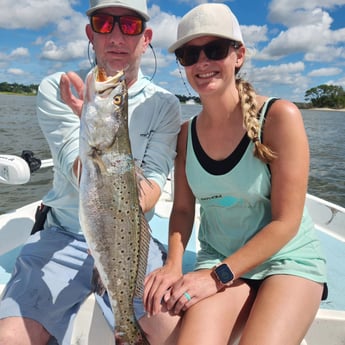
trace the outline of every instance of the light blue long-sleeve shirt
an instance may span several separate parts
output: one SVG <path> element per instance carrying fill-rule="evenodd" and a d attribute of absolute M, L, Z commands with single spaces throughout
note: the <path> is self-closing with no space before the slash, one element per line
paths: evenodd
<path fill-rule="evenodd" d="M 54 163 L 54 176 L 52 189 L 43 197 L 43 203 L 53 208 L 48 214 L 45 227 L 55 226 L 76 234 L 82 234 L 79 222 L 78 210 L 79 204 L 79 196 L 77 182 L 72 169 L 73 163 L 79 153 L 79 134 L 80 120 L 61 99 L 59 85 L 62 71 L 44 78 L 39 87 L 37 99 L 37 114 L 39 123 L 49 145 Z M 142 167 L 145 177 L 154 181 L 163 189 L 167 176 L 171 170 L 176 153 L 176 145 L 177 137 L 180 127 L 180 107 L 178 99 L 172 94 L 164 89 L 154 84 L 140 73 L 137 81 L 128 89 L 129 103 L 129 131 L 133 156 L 137 162 L 142 162 Z"/>

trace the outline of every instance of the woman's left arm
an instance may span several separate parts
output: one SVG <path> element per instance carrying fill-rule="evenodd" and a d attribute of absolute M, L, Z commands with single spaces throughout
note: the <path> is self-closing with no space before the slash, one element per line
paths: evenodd
<path fill-rule="evenodd" d="M 264 142 L 278 156 L 270 163 L 271 175 L 271 204 L 272 220 L 240 249 L 224 261 L 229 265 L 238 277 L 256 267 L 277 252 L 295 236 L 299 228 L 303 212 L 308 183 L 309 165 L 309 146 L 301 112 L 293 103 L 285 100 L 278 100 L 271 106 L 265 122 L 263 134 Z"/>

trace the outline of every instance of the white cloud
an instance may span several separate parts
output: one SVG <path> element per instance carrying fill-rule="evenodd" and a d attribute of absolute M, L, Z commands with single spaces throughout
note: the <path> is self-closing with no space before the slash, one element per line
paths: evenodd
<path fill-rule="evenodd" d="M 70 17 L 65 17 L 60 19 L 56 24 L 57 28 L 56 29 L 56 36 L 60 38 L 61 40 L 66 41 L 82 40 L 81 39 L 87 40 L 85 31 L 85 27 L 88 22 L 88 20 L 84 14 L 76 12 Z"/>
<path fill-rule="evenodd" d="M 43 48 L 41 56 L 42 59 L 53 60 L 65 61 L 82 58 L 86 57 L 87 43 L 85 40 L 81 40 L 73 42 L 70 42 L 65 45 L 58 46 L 54 41 L 51 40 L 46 42 Z"/>
<path fill-rule="evenodd" d="M 345 28 L 341 28 L 343 29 L 337 29 L 339 30 L 332 31 L 331 38 L 332 42 L 337 43 L 345 44 Z"/>
<path fill-rule="evenodd" d="M 320 36 L 322 29 L 317 30 L 314 26 L 303 26 L 298 27 L 294 27 L 286 31 L 282 31 L 278 36 L 274 37 L 271 41 L 256 57 L 265 60 L 276 60 L 281 58 L 287 55 L 301 52 L 305 53 L 313 49 L 323 43 L 322 40 L 324 40 Z"/>
<path fill-rule="evenodd" d="M 60 1 L 52 0 L 15 0 L 17 1 L 9 0 L 1 0 L 0 23 L 0 27 L 11 29 L 19 29 L 23 28 L 28 29 L 38 29 L 50 23 L 55 23 L 60 18 L 71 15 L 75 13 L 71 6 L 70 1 L 66 0 L 58 0 Z M 3 10 L 8 9 L 10 10 Z"/>
<path fill-rule="evenodd" d="M 150 10 L 151 19 L 149 23 L 150 27 L 152 27 L 153 31 L 153 39 L 152 44 L 156 47 L 164 48 L 168 48 L 176 39 L 178 22 L 179 22 L 180 18 L 172 14 L 169 14 L 165 12 L 161 12 L 160 8 L 154 4 Z"/>
<path fill-rule="evenodd" d="M 345 57 L 345 51 L 344 47 L 342 47 L 336 48 L 335 46 L 327 45 L 323 45 L 325 46 L 320 46 L 315 48 L 314 50 L 309 52 L 305 54 L 305 58 L 304 56 L 305 61 L 320 62 L 322 62 L 329 63 L 338 59 L 338 58 Z"/>
<path fill-rule="evenodd" d="M 296 75 L 300 75 L 304 71 L 305 67 L 304 62 L 297 62 L 295 63 L 289 63 L 277 65 L 268 65 L 264 67 L 256 67 L 250 70 L 247 74 L 250 74 L 250 78 L 253 82 L 258 83 L 262 82 L 266 83 L 275 84 L 279 84 L 292 85 L 296 83 Z"/>
<path fill-rule="evenodd" d="M 18 76 L 24 75 L 28 74 L 26 72 L 21 69 L 15 68 L 9 68 L 7 71 L 7 73 Z"/>
<path fill-rule="evenodd" d="M 331 30 L 330 22 L 325 15 L 323 22 L 322 20 L 316 24 L 300 25 L 291 27 L 285 31 L 281 31 L 278 36 L 274 37 L 269 44 L 256 55 L 256 58 L 264 60 L 277 60 L 289 55 L 300 53 L 304 54 L 304 59 L 307 61 L 318 61 L 329 62 L 333 61 L 344 54 L 344 49 L 343 44 L 345 41 L 345 29 Z"/>
<path fill-rule="evenodd" d="M 259 42 L 263 42 L 268 41 L 268 37 L 267 34 L 268 30 L 266 25 L 262 26 L 253 25 L 250 25 L 246 26 L 241 26 L 242 35 L 245 42 L 246 46 L 250 46 L 254 45 Z"/>
<path fill-rule="evenodd" d="M 15 59 L 25 57 L 29 57 L 30 55 L 30 53 L 28 49 L 23 47 L 18 47 L 10 53 L 9 58 L 11 59 Z"/>
<path fill-rule="evenodd" d="M 318 77 L 333 76 L 338 75 L 342 73 L 342 69 L 338 68 L 330 67 L 328 68 L 321 68 L 314 70 L 309 73 L 308 72 L 308 76 L 313 77 Z"/>
<path fill-rule="evenodd" d="M 37 37 L 36 36 L 35 42 L 34 40 L 33 45 L 40 45 L 44 44 L 45 38 L 41 36 Z"/>
<path fill-rule="evenodd" d="M 11 0 L 1 0 L 3 7 L 11 8 L 11 11 L 0 11 L 0 27 L 5 27 L 11 29 L 27 29 L 34 30 L 41 29 L 49 24 L 51 25 L 48 29 L 47 33 L 41 32 L 39 36 L 31 42 L 33 46 L 42 46 L 42 50 L 40 55 L 42 59 L 64 62 L 87 57 L 87 40 L 85 32 L 85 27 L 87 19 L 84 13 L 76 12 L 71 6 L 77 1 L 73 0 L 44 0 L 18 0 L 14 2 Z M 16 49 L 9 54 L 10 59 L 15 59 L 21 57 L 30 56 L 28 48 L 21 47 Z"/>
<path fill-rule="evenodd" d="M 310 0 L 306 1 L 296 0 L 272 0 L 269 6 L 269 13 L 268 17 L 271 22 L 276 23 L 280 23 L 288 27 L 299 25 L 319 24 L 319 22 L 332 21 L 328 13 L 321 9 L 331 9 L 345 4 L 345 0 Z"/>
<path fill-rule="evenodd" d="M 330 80 L 327 82 L 324 83 L 326 84 L 333 85 L 337 85 L 342 86 L 345 90 L 345 76 L 341 75 L 339 79 Z"/>
<path fill-rule="evenodd" d="M 243 73 L 245 79 L 251 82 L 258 93 L 264 95 L 269 95 L 297 101 L 302 101 L 304 93 L 309 87 L 309 79 L 304 76 L 305 66 L 304 62 L 297 62 L 295 63 L 290 63 L 275 65 L 268 65 L 264 67 L 259 67 L 246 63 L 241 73 Z"/>

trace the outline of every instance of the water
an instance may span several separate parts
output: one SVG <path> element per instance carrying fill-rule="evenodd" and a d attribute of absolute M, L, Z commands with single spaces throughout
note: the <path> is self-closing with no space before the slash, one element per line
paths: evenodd
<path fill-rule="evenodd" d="M 0 95 L 0 154 L 6 154 L 21 155 L 22 151 L 27 149 L 33 151 L 36 157 L 42 159 L 50 158 L 50 152 L 48 146 L 37 122 L 35 104 L 36 106 L 36 97 L 30 96 Z M 42 169 L 32 174 L 30 182 L 24 185 L 11 186 L 0 183 L 0 214 L 40 199 L 50 188 L 53 175 L 52 169 Z"/>
<path fill-rule="evenodd" d="M 345 142 L 344 138 L 345 128 L 345 112 L 323 111 L 309 111 L 302 112 L 307 133 L 309 140 L 311 160 L 309 179 L 309 192 L 314 195 L 335 203 L 345 207 Z"/>
<path fill-rule="evenodd" d="M 315 111 L 302 111 L 310 143 L 311 161 L 309 188 L 309 193 L 345 207 L 345 172 L 344 165 L 345 149 L 343 133 L 345 133 L 345 112 Z M 37 158 L 44 159 L 50 158 L 49 148 L 37 122 L 35 108 L 36 97 L 5 95 L 0 95 L 0 154 L 9 154 L 20 155 L 24 149 L 32 150 Z M 0 214 L 40 199 L 49 190 L 52 180 L 52 168 L 38 170 L 33 174 L 29 183 L 18 186 L 12 186 L 0 184 Z M 183 118 L 187 118 L 198 113 L 200 109 L 200 105 L 182 105 Z"/>

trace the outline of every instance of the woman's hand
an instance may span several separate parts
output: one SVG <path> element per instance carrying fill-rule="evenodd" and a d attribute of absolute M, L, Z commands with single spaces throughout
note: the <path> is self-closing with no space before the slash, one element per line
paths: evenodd
<path fill-rule="evenodd" d="M 162 304 L 165 300 L 165 295 L 170 296 L 168 292 L 173 284 L 182 277 L 182 271 L 171 266 L 166 265 L 153 271 L 145 278 L 144 301 L 144 305 L 145 309 L 150 316 L 158 314 L 161 310 Z"/>
<path fill-rule="evenodd" d="M 174 283 L 164 298 L 168 310 L 175 314 L 178 314 L 184 311 L 201 300 L 217 293 L 218 292 L 215 279 L 211 276 L 212 270 L 210 269 L 204 269 L 188 273 L 183 276 L 177 281 Z"/>

